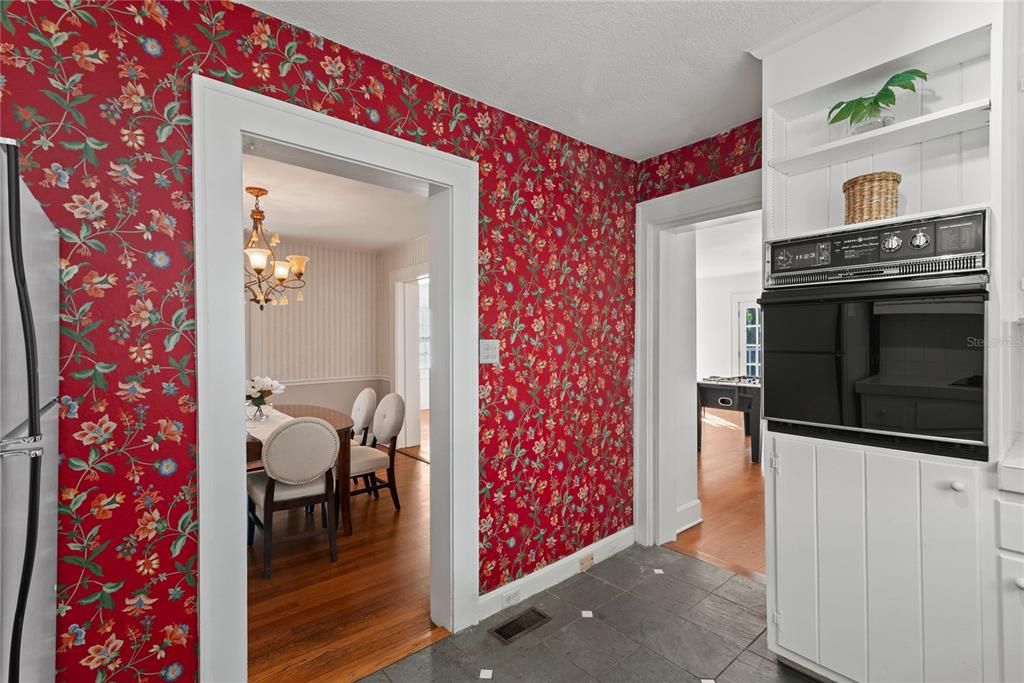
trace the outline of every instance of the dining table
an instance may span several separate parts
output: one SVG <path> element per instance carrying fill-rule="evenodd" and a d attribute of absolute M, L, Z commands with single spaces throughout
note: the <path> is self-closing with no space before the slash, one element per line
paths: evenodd
<path fill-rule="evenodd" d="M 276 427 L 292 418 L 313 417 L 325 420 L 338 434 L 340 441 L 336 472 L 341 523 L 346 536 L 352 535 L 351 504 L 351 441 L 354 422 L 349 414 L 326 407 L 308 404 L 275 404 L 264 419 L 247 419 L 246 462 L 246 470 L 250 471 L 262 469 L 262 455 L 263 441 Z"/>

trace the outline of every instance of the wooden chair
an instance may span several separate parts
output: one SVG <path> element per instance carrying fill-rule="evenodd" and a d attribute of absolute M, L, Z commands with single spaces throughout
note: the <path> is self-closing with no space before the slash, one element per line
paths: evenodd
<path fill-rule="evenodd" d="M 252 472 L 247 478 L 249 520 L 248 527 L 248 545 L 253 546 L 255 527 L 260 527 L 263 532 L 264 553 L 263 572 L 265 578 L 271 577 L 271 567 L 274 511 L 324 503 L 324 528 L 310 533 L 327 533 L 330 562 L 337 561 L 336 520 L 338 506 L 333 468 L 336 464 L 341 443 L 337 432 L 327 421 L 310 417 L 294 419 L 279 426 L 265 440 L 262 450 L 263 471 Z M 256 508 L 262 509 L 262 520 L 256 515 Z"/>
<path fill-rule="evenodd" d="M 389 489 L 396 510 L 400 510 L 400 505 L 395 476 L 395 461 L 397 437 L 404 423 L 405 411 L 404 400 L 396 393 L 391 393 L 383 398 L 375 411 L 372 426 L 373 439 L 371 445 L 353 446 L 351 450 L 351 473 L 353 477 L 364 476 L 369 477 L 370 482 L 366 488 L 351 492 L 353 495 L 361 493 L 371 493 L 378 498 L 381 487 Z M 376 476 L 376 472 L 387 469 L 387 481 L 382 481 Z M 387 445 L 387 454 L 379 450 L 376 445 Z"/>

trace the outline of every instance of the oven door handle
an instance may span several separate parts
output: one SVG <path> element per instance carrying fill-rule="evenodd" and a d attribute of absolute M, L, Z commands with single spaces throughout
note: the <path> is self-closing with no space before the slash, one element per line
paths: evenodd
<path fill-rule="evenodd" d="M 770 306 L 775 304 L 813 303 L 831 301 L 926 297 L 933 299 L 958 296 L 972 296 L 984 301 L 989 299 L 988 274 L 983 274 L 916 279 L 845 283 L 839 284 L 782 288 L 764 291 L 758 301 L 761 306 Z"/>

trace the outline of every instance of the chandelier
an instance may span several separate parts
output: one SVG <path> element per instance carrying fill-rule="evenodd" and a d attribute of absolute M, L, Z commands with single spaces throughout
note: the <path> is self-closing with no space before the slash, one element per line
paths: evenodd
<path fill-rule="evenodd" d="M 268 195 L 269 190 L 250 186 L 244 190 L 255 198 L 255 204 L 250 213 L 252 224 L 244 253 L 247 257 L 244 268 L 246 277 L 244 286 L 250 301 L 257 304 L 262 311 L 266 305 L 288 305 L 287 289 L 300 290 L 306 285 L 303 277 L 309 257 L 301 255 L 289 255 L 286 260 L 277 260 L 273 250 L 281 242 L 278 233 L 268 238 L 263 223 L 265 215 L 260 206 L 260 197 Z M 296 298 L 300 303 L 303 299 L 303 293 L 298 290 Z"/>

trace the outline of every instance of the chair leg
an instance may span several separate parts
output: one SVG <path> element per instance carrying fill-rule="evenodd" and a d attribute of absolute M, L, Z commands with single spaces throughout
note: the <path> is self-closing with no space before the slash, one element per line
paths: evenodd
<path fill-rule="evenodd" d="M 263 574 L 264 578 L 271 578 L 272 546 L 273 524 L 273 514 L 269 506 L 264 511 L 263 538 L 264 549 L 263 568 Z"/>
<path fill-rule="evenodd" d="M 387 469 L 388 477 L 388 487 L 390 490 L 393 503 L 396 510 L 401 510 L 397 489 L 395 478 L 395 470 L 393 466 Z"/>
<path fill-rule="evenodd" d="M 372 494 L 374 498 L 379 499 L 380 481 L 377 476 L 375 471 L 369 475 L 372 483 Z"/>
<path fill-rule="evenodd" d="M 321 520 L 323 528 L 327 528 L 328 520 L 328 514 L 326 508 L 328 504 L 326 503 L 321 503 L 320 507 L 321 511 Z"/>
<path fill-rule="evenodd" d="M 369 495 L 373 494 L 374 490 L 373 486 L 371 482 L 371 475 L 367 474 L 362 477 L 364 487 Z"/>
<path fill-rule="evenodd" d="M 336 494 L 333 475 L 329 469 L 325 476 L 325 484 L 326 500 L 323 508 L 326 512 L 326 522 L 325 527 L 328 535 L 329 551 L 329 556 L 332 563 L 337 561 L 337 539 L 335 513 L 335 502 Z"/>
<path fill-rule="evenodd" d="M 263 531 L 264 553 L 263 572 L 264 578 L 271 578 L 272 544 L 274 504 L 274 496 L 275 480 L 269 479 L 266 490 L 263 509 Z"/>
<path fill-rule="evenodd" d="M 307 515 L 312 515 L 314 511 L 314 505 L 308 505 L 305 507 L 305 511 Z"/>
<path fill-rule="evenodd" d="M 255 520 L 255 504 L 251 498 L 248 501 L 247 526 L 247 543 L 248 547 L 252 547 L 254 544 Z"/>

